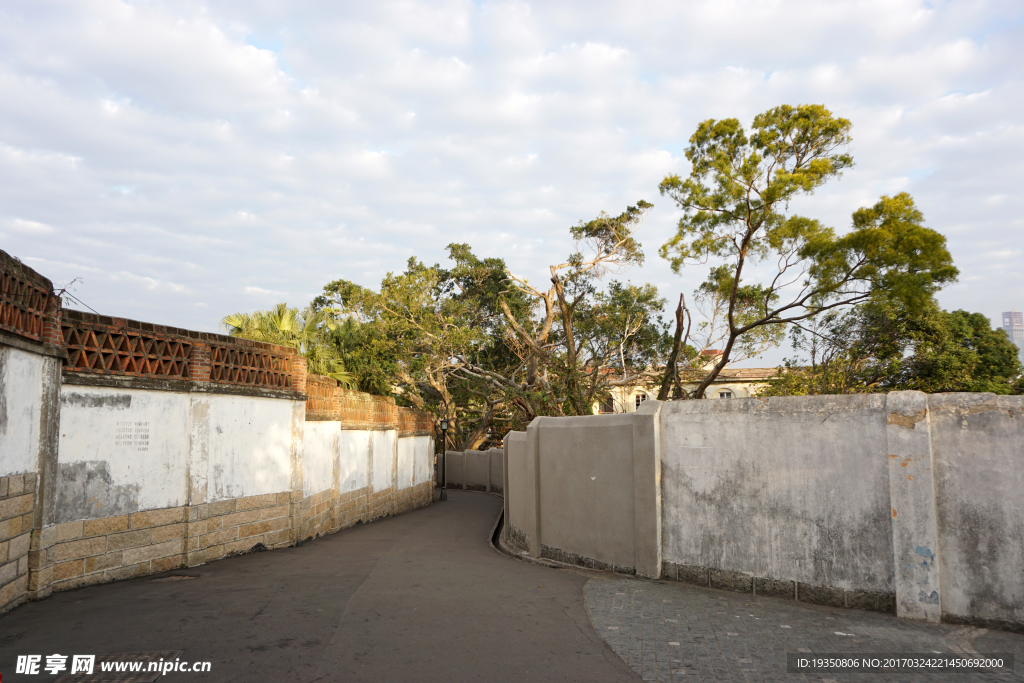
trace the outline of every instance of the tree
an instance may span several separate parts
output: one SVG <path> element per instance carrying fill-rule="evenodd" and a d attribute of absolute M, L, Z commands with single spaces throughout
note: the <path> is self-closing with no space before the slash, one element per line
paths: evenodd
<path fill-rule="evenodd" d="M 234 313 L 223 318 L 222 323 L 228 330 L 229 335 L 294 348 L 306 357 L 308 370 L 312 373 L 330 377 L 338 381 L 341 386 L 354 389 L 356 384 L 354 375 L 346 370 L 344 362 L 327 340 L 334 326 L 325 316 L 317 312 L 308 312 L 304 317 L 296 308 L 289 308 L 286 303 L 281 303 L 269 310 L 259 310 L 252 313 Z"/>
<path fill-rule="evenodd" d="M 694 393 L 698 398 L 731 360 L 738 344 L 764 326 L 782 326 L 807 320 L 825 311 L 882 298 L 912 307 L 927 299 L 940 284 L 954 280 L 957 273 L 942 236 L 922 225 L 923 217 L 907 193 L 882 198 L 875 206 L 854 212 L 852 232 L 840 236 L 814 219 L 787 213 L 791 201 L 801 194 L 809 194 L 853 164 L 852 156 L 842 151 L 850 141 L 850 121 L 835 117 L 822 105 L 782 106 L 756 116 L 749 136 L 736 119 L 708 120 L 699 125 L 685 153 L 693 168 L 687 180 L 673 174 L 664 179 L 658 188 L 684 211 L 676 234 L 660 250 L 676 272 L 687 263 L 722 260 L 706 282 L 707 291 L 726 301 L 724 346 L 721 358 Z M 768 277 L 754 279 L 773 261 Z"/>
<path fill-rule="evenodd" d="M 555 394 L 556 415 L 591 415 L 593 402 L 612 386 L 637 383 L 666 342 L 663 325 L 655 312 L 664 304 L 650 284 L 640 287 L 612 282 L 606 292 L 600 294 L 596 281 L 606 273 L 642 263 L 644 256 L 635 234 L 654 205 L 642 200 L 615 217 L 602 213 L 595 219 L 570 228 L 576 248 L 566 261 L 549 266 L 551 286 L 535 287 L 525 278 L 510 274 L 511 290 L 530 298 L 539 314 L 537 318 L 519 316 L 503 303 L 502 309 L 511 328 L 514 341 L 522 350 L 529 366 L 523 390 L 528 394 L 539 387 L 547 395 Z M 540 414 L 530 404 L 529 395 L 522 399 L 528 413 Z M 538 374 L 542 366 L 548 373 Z M 609 372 L 614 367 L 619 374 Z"/>
<path fill-rule="evenodd" d="M 786 371 L 781 371 L 764 394 L 772 395 L 838 394 L 913 389 L 929 392 L 960 391 L 989 391 L 1002 394 L 1017 393 L 1014 383 L 1021 370 L 1014 346 L 1002 330 L 992 329 L 985 315 L 961 311 L 946 312 L 932 300 L 914 310 L 903 310 L 877 303 L 864 304 L 844 313 L 833 311 L 792 330 L 794 350 L 808 354 L 809 365 L 799 366 L 800 360 L 787 362 Z"/>

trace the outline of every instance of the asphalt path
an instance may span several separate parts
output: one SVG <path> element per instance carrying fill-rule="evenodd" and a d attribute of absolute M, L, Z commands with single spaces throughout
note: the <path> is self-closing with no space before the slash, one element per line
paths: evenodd
<path fill-rule="evenodd" d="M 484 493 L 449 491 L 449 500 L 399 516 L 357 526 L 296 547 L 246 555 L 164 575 L 80 589 L 21 606 L 0 617 L 0 673 L 4 682 L 56 680 L 57 675 L 15 675 L 17 655 L 71 655 L 182 651 L 180 661 L 210 663 L 209 673 L 173 672 L 159 677 L 162 682 L 269 681 L 641 681 L 604 642 L 590 622 L 584 604 L 584 585 L 595 573 L 539 566 L 512 559 L 492 549 L 488 537 L 503 504 L 500 498 Z M 98 674 L 81 680 L 102 681 Z"/>

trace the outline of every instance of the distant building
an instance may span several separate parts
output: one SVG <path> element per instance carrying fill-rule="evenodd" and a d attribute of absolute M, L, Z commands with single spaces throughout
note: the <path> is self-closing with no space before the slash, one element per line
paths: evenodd
<path fill-rule="evenodd" d="M 1018 347 L 1020 360 L 1024 364 L 1024 313 L 1014 310 L 1002 313 L 1003 322 L 1002 327 L 1009 337 Z"/>
<path fill-rule="evenodd" d="M 778 368 L 730 368 L 726 367 L 706 390 L 706 397 L 714 399 L 741 398 L 756 396 L 766 385 L 767 381 L 776 377 L 778 372 Z M 625 413 L 634 412 L 646 400 L 657 397 L 661 385 L 639 383 L 635 385 L 614 387 L 604 402 L 595 406 L 595 412 L 606 413 Z M 722 351 L 713 349 L 704 351 L 706 359 L 702 369 L 685 369 L 680 373 L 681 385 L 687 391 L 694 391 L 718 361 Z"/>

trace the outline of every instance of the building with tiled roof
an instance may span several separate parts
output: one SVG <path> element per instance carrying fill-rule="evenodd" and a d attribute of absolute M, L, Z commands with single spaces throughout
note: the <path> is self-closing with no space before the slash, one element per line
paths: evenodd
<path fill-rule="evenodd" d="M 778 368 L 727 368 L 721 371 L 706 391 L 706 398 L 714 399 L 742 398 L 755 396 L 765 387 L 767 381 L 777 376 Z M 643 401 L 657 397 L 660 386 L 660 372 L 659 377 L 649 382 L 612 388 L 610 398 L 598 407 L 600 413 L 621 413 L 634 412 Z M 684 389 L 691 392 L 695 390 L 717 362 L 722 352 L 718 350 L 708 350 L 703 354 L 707 359 L 702 369 L 688 368 L 680 371 L 681 384 Z"/>

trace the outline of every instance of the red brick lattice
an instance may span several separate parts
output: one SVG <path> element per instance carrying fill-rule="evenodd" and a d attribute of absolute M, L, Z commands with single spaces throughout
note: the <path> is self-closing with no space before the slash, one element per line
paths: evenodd
<path fill-rule="evenodd" d="M 61 327 L 68 351 L 66 369 L 93 373 L 185 379 L 189 379 L 189 363 L 193 345 L 187 341 L 171 338 L 162 338 L 127 329 L 104 329 L 105 326 L 86 326 L 78 321 L 69 321 Z"/>
<path fill-rule="evenodd" d="M 0 329 L 38 342 L 51 341 L 46 333 L 46 324 L 52 317 L 53 313 L 58 307 L 56 299 L 49 281 L 0 251 Z"/>
<path fill-rule="evenodd" d="M 264 387 L 271 388 L 292 389 L 291 362 L 289 357 L 268 350 L 249 348 L 226 344 L 208 343 L 210 350 L 210 381 L 214 383 Z"/>
<path fill-rule="evenodd" d="M 335 402 L 335 390 L 338 384 L 334 379 L 315 375 L 308 375 L 306 392 L 307 396 L 307 412 L 325 415 L 329 414 L 333 415 L 336 411 Z"/>

